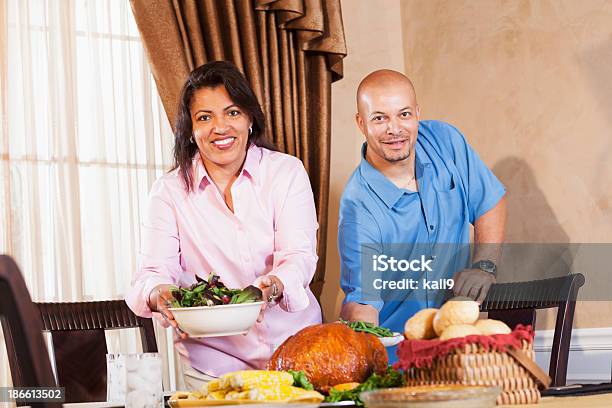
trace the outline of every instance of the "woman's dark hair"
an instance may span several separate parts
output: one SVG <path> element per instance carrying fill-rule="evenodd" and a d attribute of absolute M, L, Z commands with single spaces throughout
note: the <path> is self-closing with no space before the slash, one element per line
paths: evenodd
<path fill-rule="evenodd" d="M 253 121 L 251 133 L 248 138 L 247 149 L 252 144 L 273 150 L 277 150 L 265 137 L 265 124 L 264 115 L 258 100 L 245 77 L 233 63 L 225 61 L 211 61 L 197 68 L 190 73 L 182 89 L 177 111 L 177 116 L 174 131 L 175 138 L 174 153 L 174 165 L 172 170 L 179 169 L 186 186 L 188 192 L 193 190 L 192 159 L 198 151 L 198 145 L 192 141 L 193 130 L 190 107 L 192 97 L 196 90 L 207 87 L 212 88 L 223 85 L 227 91 L 231 100 L 249 115 Z"/>

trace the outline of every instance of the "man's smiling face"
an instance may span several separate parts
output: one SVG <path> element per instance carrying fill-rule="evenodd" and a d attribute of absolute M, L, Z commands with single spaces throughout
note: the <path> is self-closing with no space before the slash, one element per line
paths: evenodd
<path fill-rule="evenodd" d="M 408 79 L 392 78 L 383 78 L 378 84 L 374 78 L 360 87 L 358 98 L 358 112 L 356 116 L 356 121 L 368 144 L 367 155 L 376 162 L 383 160 L 390 163 L 400 162 L 409 158 L 413 153 L 418 133 L 419 111 L 414 90 Z"/>

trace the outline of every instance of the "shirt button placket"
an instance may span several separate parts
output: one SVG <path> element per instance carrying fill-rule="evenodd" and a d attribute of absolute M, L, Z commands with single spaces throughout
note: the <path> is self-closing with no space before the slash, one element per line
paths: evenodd
<path fill-rule="evenodd" d="M 251 263 L 251 258 L 249 252 L 248 241 L 246 236 L 245 229 L 241 221 L 236 220 L 238 233 L 237 235 L 238 247 L 240 254 L 242 260 L 245 265 Z"/>

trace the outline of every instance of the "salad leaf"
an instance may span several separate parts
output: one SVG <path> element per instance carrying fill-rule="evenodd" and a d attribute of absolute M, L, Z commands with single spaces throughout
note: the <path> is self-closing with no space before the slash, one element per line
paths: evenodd
<path fill-rule="evenodd" d="M 231 304 L 240 303 L 246 303 L 253 302 L 261 300 L 262 295 L 261 290 L 254 286 L 250 285 L 246 287 L 246 288 L 239 292 L 234 294 L 230 301 Z"/>
<path fill-rule="evenodd" d="M 406 383 L 405 378 L 402 372 L 394 369 L 390 365 L 384 375 L 373 374 L 364 382 L 351 390 L 339 391 L 331 389 L 329 395 L 325 398 L 324 402 L 337 402 L 350 400 L 354 401 L 356 406 L 364 406 L 363 402 L 360 398 L 359 394 L 364 391 L 368 391 L 383 388 L 393 388 L 405 386 Z"/>
<path fill-rule="evenodd" d="M 297 371 L 291 370 L 286 371 L 293 376 L 293 386 L 305 389 L 306 390 L 313 390 L 314 388 L 313 386 L 308 379 L 304 371 L 301 370 Z"/>

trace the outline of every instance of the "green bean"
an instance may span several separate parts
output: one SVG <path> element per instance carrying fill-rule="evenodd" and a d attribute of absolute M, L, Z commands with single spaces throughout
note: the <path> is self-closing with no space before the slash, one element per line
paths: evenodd
<path fill-rule="evenodd" d="M 392 337 L 393 333 L 387 328 L 376 326 L 370 322 L 358 321 L 349 322 L 341 319 L 339 321 L 345 324 L 352 329 L 359 332 L 363 332 L 373 334 L 379 337 Z"/>

